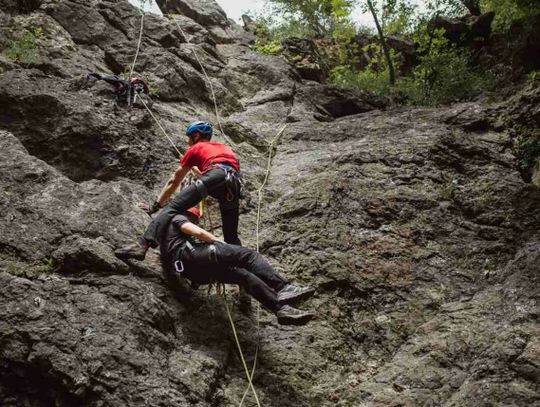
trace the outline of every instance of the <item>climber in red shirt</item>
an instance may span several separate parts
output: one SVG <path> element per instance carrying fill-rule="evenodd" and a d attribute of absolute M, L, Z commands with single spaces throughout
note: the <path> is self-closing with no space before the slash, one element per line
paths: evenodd
<path fill-rule="evenodd" d="M 173 217 L 196 205 L 209 195 L 215 198 L 219 201 L 224 239 L 227 244 L 242 245 L 238 236 L 239 200 L 241 185 L 238 174 L 240 169 L 237 157 L 230 147 L 221 143 L 210 141 L 214 130 L 208 122 L 197 121 L 187 126 L 186 133 L 190 147 L 182 158 L 179 167 L 170 178 L 161 192 L 159 197 L 149 209 L 147 213 L 152 214 L 160 210 L 157 216 L 152 220 L 143 236 L 136 243 L 114 251 L 118 258 L 143 260 L 149 247 L 157 247 L 159 243 L 159 238 Z M 202 172 L 202 176 L 198 180 L 182 190 L 167 204 L 168 200 L 176 190 L 190 170 L 196 167 Z"/>

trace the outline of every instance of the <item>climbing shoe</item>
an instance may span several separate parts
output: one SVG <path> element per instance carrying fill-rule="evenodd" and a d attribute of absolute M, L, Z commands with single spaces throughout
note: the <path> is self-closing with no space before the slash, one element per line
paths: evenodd
<path fill-rule="evenodd" d="M 144 260 L 146 253 L 149 247 L 140 243 L 135 243 L 116 250 L 114 251 L 115 256 L 122 260 L 134 259 L 135 260 Z"/>
<path fill-rule="evenodd" d="M 278 292 L 278 301 L 281 305 L 293 303 L 293 302 L 305 299 L 311 296 L 315 291 L 315 289 L 310 287 L 305 287 L 289 284 L 282 289 Z"/>
<path fill-rule="evenodd" d="M 310 311 L 303 311 L 292 307 L 288 305 L 283 305 L 276 313 L 277 318 L 279 324 L 284 325 L 303 325 L 310 321 L 313 317 L 314 319 L 315 313 Z"/>

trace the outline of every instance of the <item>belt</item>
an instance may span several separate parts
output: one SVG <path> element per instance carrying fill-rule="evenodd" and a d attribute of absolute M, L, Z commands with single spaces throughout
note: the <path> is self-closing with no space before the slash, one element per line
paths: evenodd
<path fill-rule="evenodd" d="M 210 163 L 205 169 L 205 171 L 212 169 L 221 169 L 227 172 L 231 171 L 235 173 L 237 172 L 234 167 L 228 164 L 220 163 Z"/>

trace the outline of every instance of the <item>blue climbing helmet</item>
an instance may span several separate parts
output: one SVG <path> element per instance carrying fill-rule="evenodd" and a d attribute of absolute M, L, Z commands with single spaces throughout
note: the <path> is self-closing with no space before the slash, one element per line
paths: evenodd
<path fill-rule="evenodd" d="M 188 125 L 187 129 L 186 130 L 186 135 L 189 136 L 193 135 L 195 133 L 200 133 L 210 139 L 212 137 L 213 133 L 213 129 L 212 125 L 207 122 L 201 121 L 195 121 Z"/>

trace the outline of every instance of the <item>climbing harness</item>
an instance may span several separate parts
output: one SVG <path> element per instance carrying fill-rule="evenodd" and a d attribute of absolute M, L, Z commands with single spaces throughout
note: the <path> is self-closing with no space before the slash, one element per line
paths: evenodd
<path fill-rule="evenodd" d="M 117 106 L 119 100 L 125 98 L 128 107 L 132 107 L 136 103 L 137 97 L 141 94 L 149 94 L 149 87 L 142 77 L 138 76 L 134 76 L 134 71 L 140 50 L 144 28 L 144 12 L 141 12 L 141 20 L 138 40 L 134 59 L 127 79 L 122 79 L 115 75 L 109 75 L 103 76 L 97 73 L 89 73 L 85 76 L 88 81 L 91 77 L 97 80 L 102 80 L 110 84 L 114 87 L 114 105 Z"/>
<path fill-rule="evenodd" d="M 179 260 L 174 263 L 175 271 L 179 274 L 181 275 L 184 270 L 184 266 L 182 261 Z M 178 266 L 179 264 L 180 266 L 180 267 Z"/>
<path fill-rule="evenodd" d="M 209 259 L 210 263 L 218 264 L 217 254 L 217 250 L 215 245 L 213 244 L 212 244 L 208 246 L 209 254 Z"/>
<path fill-rule="evenodd" d="M 120 99 L 125 99 L 128 107 L 132 107 L 140 94 L 149 94 L 149 89 L 144 79 L 138 76 L 134 77 L 131 77 L 127 80 L 122 79 L 115 75 L 103 75 L 96 73 L 89 73 L 85 76 L 87 81 L 92 79 L 105 81 L 114 87 L 113 93 L 114 95 L 114 104 L 117 105 Z"/>
<path fill-rule="evenodd" d="M 194 182 L 194 185 L 197 191 L 204 200 L 208 195 L 208 190 L 206 186 L 202 180 L 198 179 Z"/>
<path fill-rule="evenodd" d="M 207 170 L 215 169 L 219 169 L 225 171 L 225 179 L 226 199 L 229 203 L 235 200 L 235 198 L 240 198 L 243 190 L 244 184 L 242 177 L 236 171 L 232 166 L 226 164 L 218 163 L 211 163 L 207 168 Z"/>

